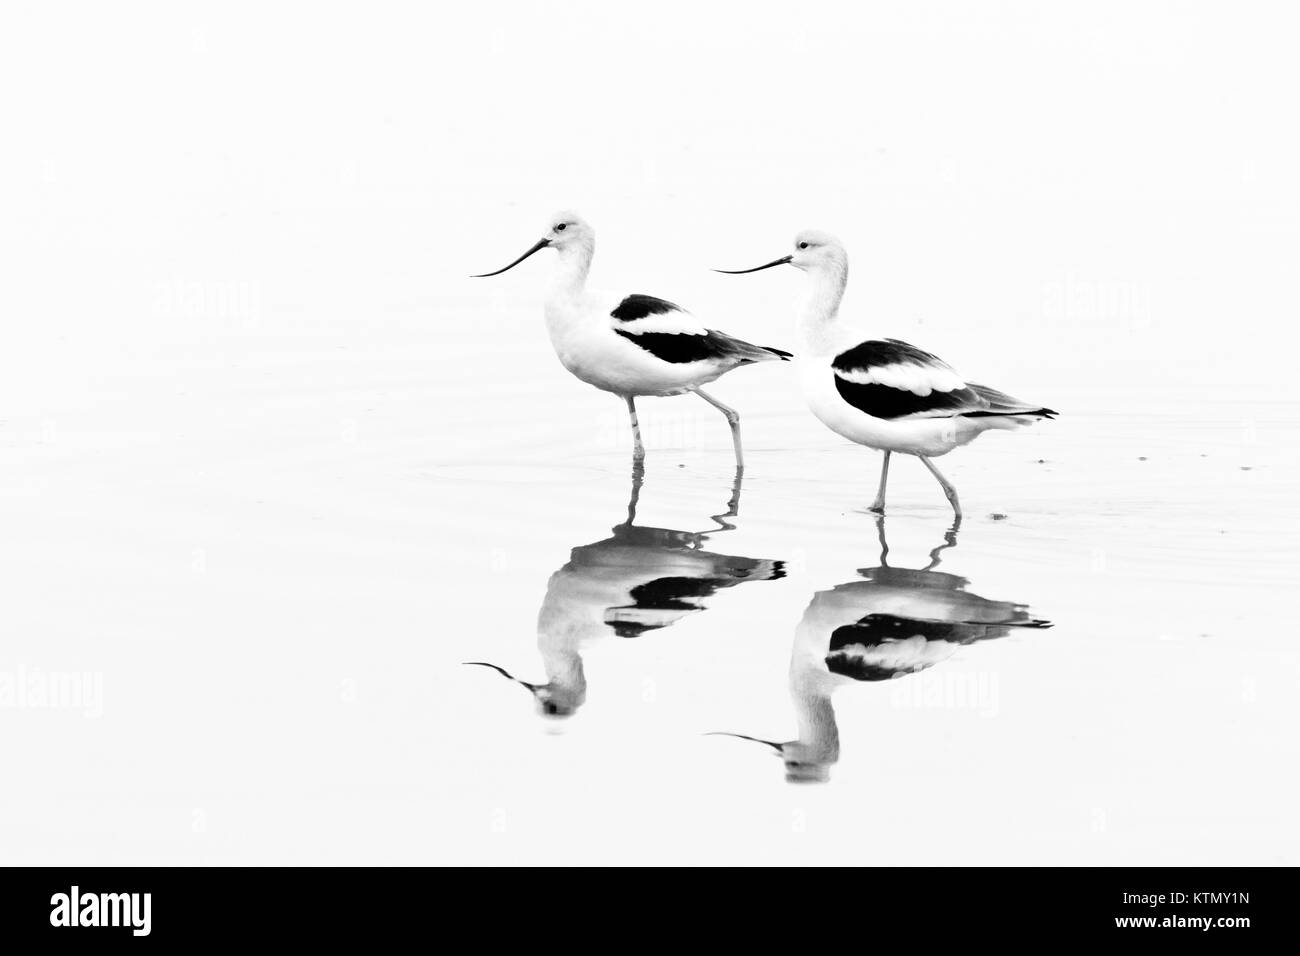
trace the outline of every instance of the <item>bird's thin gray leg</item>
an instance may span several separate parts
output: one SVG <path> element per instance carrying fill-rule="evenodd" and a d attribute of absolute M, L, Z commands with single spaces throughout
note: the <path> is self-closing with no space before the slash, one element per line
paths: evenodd
<path fill-rule="evenodd" d="M 953 526 L 945 533 L 944 542 L 930 552 L 930 562 L 922 571 L 929 571 L 939 566 L 941 562 L 941 552 L 957 545 L 957 537 L 961 522 L 959 515 L 954 522 Z"/>
<path fill-rule="evenodd" d="M 917 456 L 938 481 L 953 509 L 956 521 L 959 523 L 962 517 L 962 512 L 955 487 L 950 484 L 926 456 Z"/>
<path fill-rule="evenodd" d="M 734 530 L 735 526 L 727 521 L 728 518 L 738 517 L 738 512 L 743 480 L 743 467 L 737 466 L 733 483 L 731 497 L 727 503 L 727 511 L 722 514 L 710 516 L 712 520 L 718 524 L 722 530 Z"/>
<path fill-rule="evenodd" d="M 639 460 L 634 460 L 632 468 L 632 482 L 627 514 L 626 524 L 630 526 L 635 523 L 636 513 L 645 472 L 644 463 Z"/>
<path fill-rule="evenodd" d="M 877 495 L 872 505 L 870 506 L 869 511 L 883 515 L 885 508 L 885 495 L 891 452 L 885 449 L 883 456 L 880 482 Z"/>
<path fill-rule="evenodd" d="M 734 477 L 731 497 L 728 502 L 728 513 L 724 516 L 737 517 L 743 481 L 743 467 L 738 466 Z"/>
<path fill-rule="evenodd" d="M 644 460 L 645 456 L 645 451 L 642 440 L 633 396 L 627 396 L 626 399 L 634 440 L 634 447 L 633 458 L 634 462 L 640 462 Z"/>
<path fill-rule="evenodd" d="M 885 527 L 885 518 L 882 514 L 875 517 L 880 553 L 879 563 L 881 567 L 889 567 L 888 562 L 888 558 L 889 548 L 886 536 Z"/>
<path fill-rule="evenodd" d="M 737 470 L 744 469 L 744 462 L 740 429 L 740 417 L 736 411 L 715 399 L 696 386 L 689 389 L 694 392 L 707 402 L 722 412 L 728 423 L 732 434 Z"/>

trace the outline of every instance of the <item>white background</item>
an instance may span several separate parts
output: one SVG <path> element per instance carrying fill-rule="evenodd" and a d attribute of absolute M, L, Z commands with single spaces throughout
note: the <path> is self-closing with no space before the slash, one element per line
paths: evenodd
<path fill-rule="evenodd" d="M 486 4 L 8 4 L 0 18 L 0 256 L 0 574 L 0 669 L 101 675 L 104 712 L 0 707 L 7 782 L 0 796 L 4 858 L 35 863 L 384 861 L 1292 862 L 1296 664 L 1284 601 L 1296 568 L 1294 355 L 1300 234 L 1294 13 L 1283 3 L 514 3 Z M 605 663 L 603 699 L 563 736 L 540 733 L 522 692 L 456 662 L 485 655 L 523 673 L 536 669 L 532 619 L 551 570 L 620 519 L 627 440 L 616 403 L 569 380 L 552 360 L 539 319 L 545 255 L 496 280 L 469 280 L 527 249 L 556 208 L 578 208 L 598 229 L 597 282 L 675 299 L 737 336 L 788 348 L 795 274 L 721 278 L 706 271 L 768 262 L 805 226 L 839 233 L 853 256 L 848 307 L 866 328 L 916 341 L 992 383 L 1068 413 L 1029 436 L 994 436 L 950 466 L 970 506 L 1024 518 L 957 551 L 974 591 L 1026 602 L 1059 622 L 1049 650 L 988 648 L 1006 698 L 992 738 L 954 714 L 891 722 L 858 693 L 857 744 L 828 788 L 793 791 L 759 755 L 700 743 L 703 729 L 789 736 L 783 684 L 790 632 L 810 594 L 874 563 L 874 534 L 860 514 L 876 461 L 817 429 L 779 368 L 744 370 L 718 388 L 744 412 L 754 456 L 735 553 L 792 560 L 789 579 L 721 595 L 717 608 Z M 726 441 L 717 418 L 679 403 L 650 404 L 651 465 L 688 464 L 649 520 L 685 529 L 726 497 Z M 896 492 L 918 555 L 937 543 L 943 499 L 909 468 Z M 639 711 L 648 673 L 681 694 Z"/>

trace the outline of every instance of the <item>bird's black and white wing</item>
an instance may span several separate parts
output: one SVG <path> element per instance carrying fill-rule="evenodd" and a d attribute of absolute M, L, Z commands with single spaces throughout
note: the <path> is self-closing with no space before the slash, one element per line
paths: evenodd
<path fill-rule="evenodd" d="M 678 364 L 706 361 L 735 364 L 790 358 L 790 353 L 776 349 L 757 346 L 703 326 L 693 315 L 672 302 L 643 294 L 633 294 L 622 299 L 610 312 L 614 331 L 620 336 L 661 361 Z"/>
<path fill-rule="evenodd" d="M 831 363 L 837 391 L 844 401 L 868 415 L 884 420 L 993 416 L 1052 416 L 1054 411 L 1022 402 L 994 389 L 963 381 L 954 369 L 936 356 L 900 340 L 867 340 L 837 355 Z"/>
<path fill-rule="evenodd" d="M 825 663 L 831 672 L 862 681 L 884 680 L 925 669 L 949 657 L 961 645 L 1004 637 L 1014 628 L 1045 629 L 1053 626 L 1048 621 L 1030 618 L 1022 606 L 959 592 L 952 597 L 966 600 L 955 603 L 952 611 L 970 616 L 949 620 L 911 617 L 887 613 L 869 613 L 853 623 L 838 627 L 831 634 Z"/>
<path fill-rule="evenodd" d="M 837 627 L 831 635 L 825 660 L 830 672 L 861 681 L 886 680 L 923 670 L 946 659 L 962 644 L 967 642 L 969 627 L 955 622 L 921 620 L 883 613 L 870 613 L 853 623 Z"/>
<path fill-rule="evenodd" d="M 778 579 L 785 576 L 783 562 L 708 552 L 687 543 L 693 536 L 676 530 L 628 525 L 616 527 L 614 538 L 575 549 L 565 570 L 588 581 L 582 592 L 585 597 L 595 597 L 607 586 L 617 592 L 617 598 L 603 610 L 603 621 L 620 637 L 633 638 L 647 631 L 669 626 L 686 615 L 706 609 L 706 600 L 720 590 L 746 582 Z"/>

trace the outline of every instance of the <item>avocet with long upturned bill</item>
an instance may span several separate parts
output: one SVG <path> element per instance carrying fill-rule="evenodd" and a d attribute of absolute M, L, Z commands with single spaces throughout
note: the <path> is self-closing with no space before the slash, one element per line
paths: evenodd
<path fill-rule="evenodd" d="M 586 284 L 595 249 L 594 229 L 575 213 L 563 212 L 551 217 L 545 235 L 516 260 L 501 269 L 477 277 L 500 275 L 544 248 L 552 248 L 558 253 L 558 267 L 544 309 L 550 339 L 562 364 L 580 380 L 625 399 L 634 437 L 634 460 L 641 461 L 645 456 L 634 399 L 643 396 L 670 396 L 693 392 L 723 413 L 731 430 L 737 468 L 744 464 L 738 413 L 700 388 L 739 366 L 791 358 L 790 352 L 751 344 L 704 326 L 696 317 L 672 302 L 644 294 L 610 294 L 588 290 Z"/>
<path fill-rule="evenodd" d="M 963 516 L 956 491 L 930 460 L 968 443 L 989 429 L 1013 429 L 1057 414 L 1052 409 L 1017 399 L 996 389 L 964 381 L 952 367 L 934 355 L 897 339 L 870 339 L 845 324 L 838 314 L 849 274 L 847 253 L 838 239 L 823 232 L 805 231 L 796 236 L 792 253 L 758 267 L 744 270 L 714 270 L 728 274 L 746 274 L 789 263 L 810 276 L 809 293 L 798 317 L 800 381 L 811 411 L 829 428 L 849 440 L 884 452 L 879 490 L 870 510 L 883 515 L 890 457 L 895 452 L 917 456 L 938 481 L 950 503 L 957 521 Z"/>

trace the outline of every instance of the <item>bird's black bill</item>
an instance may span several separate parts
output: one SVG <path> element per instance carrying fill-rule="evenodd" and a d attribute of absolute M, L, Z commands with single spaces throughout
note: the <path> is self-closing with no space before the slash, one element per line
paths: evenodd
<path fill-rule="evenodd" d="M 476 275 L 471 277 L 489 277 L 501 274 L 522 262 L 538 251 L 550 245 L 550 240 L 547 238 L 543 238 L 534 245 L 521 256 L 506 266 L 498 270 L 484 274 Z"/>
<path fill-rule="evenodd" d="M 462 662 L 466 666 L 481 666 L 489 668 L 496 671 L 504 677 L 523 686 L 531 691 L 535 691 L 537 685 L 526 682 L 515 677 L 503 668 L 491 663 L 479 661 L 474 661 L 470 662 Z"/>
<path fill-rule="evenodd" d="M 780 265 L 790 263 L 793 257 L 791 254 L 760 266 L 744 270 L 712 270 L 723 274 L 745 274 L 760 271 Z"/>
<path fill-rule="evenodd" d="M 711 732 L 704 735 L 713 736 L 728 736 L 768 746 L 775 750 L 777 754 L 783 754 L 782 745 L 776 742 L 739 734 L 724 732 Z"/>

